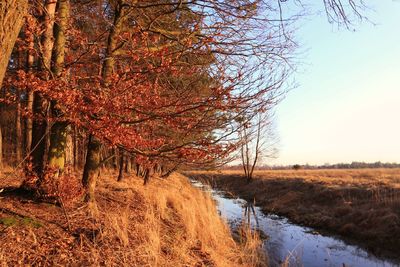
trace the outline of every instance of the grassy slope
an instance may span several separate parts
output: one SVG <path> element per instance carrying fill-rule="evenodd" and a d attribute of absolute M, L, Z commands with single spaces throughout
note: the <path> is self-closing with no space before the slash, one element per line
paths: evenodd
<path fill-rule="evenodd" d="M 62 266 L 253 266 L 260 265 L 255 241 L 240 245 L 234 242 L 227 227 L 217 214 L 214 203 L 209 195 L 191 187 L 186 178 L 177 174 L 166 180 L 154 179 L 149 186 L 142 186 L 142 179 L 128 179 L 120 183 L 110 176 L 102 177 L 97 190 L 97 207 L 84 206 L 80 203 L 68 206 L 67 211 L 70 223 L 70 230 L 67 229 L 67 222 L 61 208 L 50 204 L 38 203 L 20 194 L 0 193 L 0 266 L 32 265 L 49 266 L 57 265 Z M 18 179 L 8 179 L 3 176 L 0 183 L 0 188 L 11 185 L 18 186 Z"/>
<path fill-rule="evenodd" d="M 271 212 L 285 216 L 298 223 L 323 229 L 360 241 L 367 246 L 370 250 L 378 253 L 382 252 L 395 256 L 400 254 L 400 169 L 367 169 L 363 170 L 326 170 L 274 171 L 257 171 L 254 181 L 248 184 L 238 171 L 210 172 L 193 172 L 187 175 L 197 178 L 204 179 L 217 186 L 249 200 L 255 199 L 258 206 L 262 207 L 265 212 Z"/>

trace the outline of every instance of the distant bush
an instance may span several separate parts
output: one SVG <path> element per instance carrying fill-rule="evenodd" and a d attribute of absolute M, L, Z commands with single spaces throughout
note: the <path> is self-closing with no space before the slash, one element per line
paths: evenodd
<path fill-rule="evenodd" d="M 301 165 L 297 164 L 295 164 L 294 166 L 293 164 L 293 169 L 296 170 L 300 170 L 302 168 Z"/>

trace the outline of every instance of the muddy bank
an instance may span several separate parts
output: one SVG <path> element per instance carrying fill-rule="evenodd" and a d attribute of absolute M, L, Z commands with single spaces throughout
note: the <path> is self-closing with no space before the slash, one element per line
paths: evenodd
<path fill-rule="evenodd" d="M 285 178 L 275 176 L 270 173 L 259 173 L 251 183 L 247 183 L 245 179 L 239 174 L 210 172 L 193 172 L 185 174 L 190 177 L 210 184 L 214 187 L 223 190 L 250 201 L 255 200 L 264 213 L 272 213 L 286 217 L 295 223 L 308 226 L 334 234 L 338 234 L 346 240 L 356 242 L 375 254 L 394 258 L 398 258 L 400 254 L 400 201 L 398 189 L 390 186 L 386 183 L 377 183 L 371 184 L 354 181 L 345 183 L 324 181 L 324 179 L 308 179 L 292 176 L 288 173 Z"/>

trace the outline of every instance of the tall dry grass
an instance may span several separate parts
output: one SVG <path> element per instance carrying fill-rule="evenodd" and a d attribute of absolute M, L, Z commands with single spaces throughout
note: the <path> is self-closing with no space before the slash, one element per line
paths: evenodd
<path fill-rule="evenodd" d="M 71 231 L 62 228 L 66 221 L 58 207 L 36 203 L 23 204 L 19 199 L 0 199 L 0 206 L 22 214 L 34 214 L 34 218 L 44 226 L 36 228 L 28 226 L 16 225 L 6 228 L 0 238 L 0 243 L 8 245 L 0 246 L 0 266 L 32 265 L 49 266 L 212 266 L 266 266 L 265 260 L 260 252 L 261 241 L 254 234 L 250 234 L 239 243 L 234 241 L 227 225 L 218 215 L 215 204 L 210 195 L 192 187 L 186 177 L 176 174 L 165 180 L 153 179 L 149 185 L 143 186 L 141 178 L 130 178 L 120 182 L 115 182 L 115 176 L 104 174 L 99 183 L 96 195 L 96 203 L 84 206 L 71 207 L 67 209 Z M 0 208 L 0 217 L 10 215 L 2 214 Z"/>
<path fill-rule="evenodd" d="M 238 245 L 232 238 L 227 226 L 218 215 L 215 204 L 210 195 L 192 187 L 190 185 L 185 177 L 175 174 L 168 180 L 155 180 L 148 186 L 143 186 L 128 180 L 122 183 L 111 181 L 102 189 L 106 191 L 118 190 L 125 191 L 126 199 L 142 199 L 140 223 L 132 223 L 131 217 L 136 215 L 132 211 L 132 206 L 136 204 L 127 201 L 120 208 L 108 210 L 100 214 L 105 220 L 104 226 L 101 238 L 116 239 L 119 249 L 125 251 L 122 255 L 123 263 L 129 265 L 130 260 L 142 260 L 138 264 L 150 266 L 260 266 L 264 264 L 260 255 L 259 249 L 261 242 L 254 234 L 248 234 L 246 239 Z"/>

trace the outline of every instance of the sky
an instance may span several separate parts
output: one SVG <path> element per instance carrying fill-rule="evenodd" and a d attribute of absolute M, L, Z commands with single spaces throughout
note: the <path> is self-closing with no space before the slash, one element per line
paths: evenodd
<path fill-rule="evenodd" d="M 373 9 L 368 16 L 374 23 L 365 22 L 354 25 L 356 31 L 348 31 L 329 24 L 324 14 L 315 15 L 302 22 L 297 33 L 297 38 L 303 51 L 300 57 L 302 64 L 294 77 L 298 86 L 289 92 L 285 98 L 276 108 L 276 130 L 280 140 L 278 158 L 268 160 L 267 164 L 285 165 L 292 164 L 320 164 L 359 161 L 372 162 L 400 162 L 400 1 L 391 0 L 367 1 Z"/>

